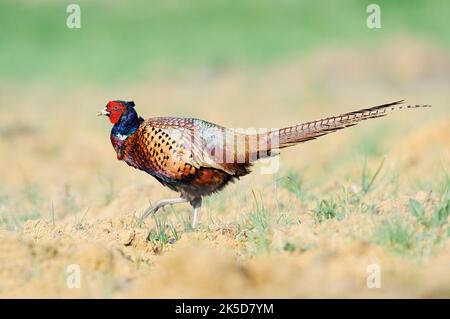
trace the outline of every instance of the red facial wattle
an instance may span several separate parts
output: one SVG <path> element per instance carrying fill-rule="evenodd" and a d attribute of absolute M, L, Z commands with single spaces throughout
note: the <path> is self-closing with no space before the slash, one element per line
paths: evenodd
<path fill-rule="evenodd" d="M 119 121 L 123 113 L 126 109 L 126 106 L 122 104 L 117 102 L 112 101 L 107 104 L 107 110 L 109 113 L 109 118 L 111 123 L 113 124 L 117 124 Z"/>

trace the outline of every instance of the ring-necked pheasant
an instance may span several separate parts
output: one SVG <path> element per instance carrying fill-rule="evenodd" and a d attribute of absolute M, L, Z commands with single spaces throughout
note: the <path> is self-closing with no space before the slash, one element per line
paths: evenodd
<path fill-rule="evenodd" d="M 406 105 L 399 101 L 300 124 L 263 133 L 246 134 L 205 121 L 193 118 L 159 117 L 145 120 L 136 114 L 134 101 L 110 101 L 98 115 L 108 116 L 113 126 L 110 137 L 118 159 L 153 176 L 165 186 L 180 193 L 180 197 L 158 201 L 153 207 L 149 207 L 142 216 L 144 218 L 155 212 L 160 208 L 170 204 L 189 202 L 194 208 L 192 227 L 195 228 L 198 222 L 202 198 L 220 190 L 231 181 L 250 173 L 250 165 L 258 159 L 277 155 L 280 149 L 313 139 L 346 127 L 352 126 L 363 120 L 384 116 L 396 109 L 426 107 L 430 105 Z"/>

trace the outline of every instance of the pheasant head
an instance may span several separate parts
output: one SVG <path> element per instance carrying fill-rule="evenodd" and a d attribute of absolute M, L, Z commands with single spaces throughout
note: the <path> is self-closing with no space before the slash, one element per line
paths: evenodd
<path fill-rule="evenodd" d="M 126 118 L 129 113 L 136 113 L 134 109 L 135 105 L 133 101 L 127 101 L 115 100 L 113 101 L 109 101 L 105 107 L 96 115 L 101 116 L 101 115 L 108 116 L 112 124 L 117 124 L 121 121 L 122 117 Z"/>
<path fill-rule="evenodd" d="M 111 123 L 114 124 L 112 131 L 113 134 L 120 136 L 128 136 L 135 132 L 139 126 L 142 120 L 138 115 L 134 109 L 135 103 L 131 101 L 113 100 L 115 101 L 109 101 L 105 107 L 96 115 L 101 116 L 108 116 Z"/>

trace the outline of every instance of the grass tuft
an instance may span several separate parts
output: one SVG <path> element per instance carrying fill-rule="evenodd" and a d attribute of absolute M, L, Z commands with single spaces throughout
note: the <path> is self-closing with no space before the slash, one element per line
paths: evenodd
<path fill-rule="evenodd" d="M 151 229 L 148 235 L 147 240 L 151 243 L 153 250 L 156 254 L 160 254 L 163 252 L 164 248 L 167 244 L 172 244 L 177 241 L 178 241 L 180 237 L 176 229 L 172 223 L 167 221 L 167 216 L 163 214 L 160 215 L 156 214 L 153 217 L 156 225 L 156 229 Z"/>
<path fill-rule="evenodd" d="M 302 176 L 299 172 L 295 171 L 289 171 L 285 177 L 279 179 L 279 182 L 280 186 L 296 196 L 296 198 L 300 200 L 304 198 L 304 180 Z"/>
<path fill-rule="evenodd" d="M 383 159 L 380 163 L 375 172 L 372 176 L 371 173 L 367 167 L 367 159 L 364 160 L 361 178 L 361 191 L 364 196 L 366 194 L 373 189 L 375 181 L 376 180 L 384 165 L 386 157 L 383 157 Z"/>
<path fill-rule="evenodd" d="M 270 236 L 270 215 L 268 209 L 262 204 L 262 199 L 258 200 L 254 191 L 252 191 L 254 199 L 254 209 L 246 215 L 244 223 L 240 232 L 238 233 L 237 238 L 244 238 L 247 245 L 247 252 L 255 255 L 262 254 L 266 254 L 270 252 L 270 245 L 271 241 Z"/>
<path fill-rule="evenodd" d="M 375 232 L 375 242 L 382 245 L 386 246 L 393 251 L 401 254 L 405 254 L 413 248 L 415 240 L 414 237 L 414 231 L 411 226 L 406 224 L 400 219 L 397 219 L 393 221 L 384 220 L 376 229 Z"/>
<path fill-rule="evenodd" d="M 341 220 L 345 217 L 345 213 L 342 209 L 338 207 L 337 203 L 332 200 L 321 200 L 318 204 L 315 211 L 315 217 L 317 222 L 320 223 L 324 221 L 324 220 L 333 219 L 335 218 L 340 221 Z"/>

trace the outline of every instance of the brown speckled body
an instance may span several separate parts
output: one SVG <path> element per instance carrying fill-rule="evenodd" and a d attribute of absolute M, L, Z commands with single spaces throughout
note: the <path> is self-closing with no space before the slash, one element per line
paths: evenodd
<path fill-rule="evenodd" d="M 213 158 L 206 150 L 213 144 L 217 153 L 223 151 L 223 144 L 221 140 L 226 129 L 211 123 L 196 119 L 172 118 L 151 118 L 142 122 L 137 131 L 124 140 L 111 134 L 111 140 L 118 158 L 125 161 L 128 165 L 144 171 L 153 176 L 164 185 L 180 193 L 183 198 L 192 201 L 208 195 L 221 189 L 229 182 L 238 177 L 248 174 L 250 163 L 221 163 Z"/>

